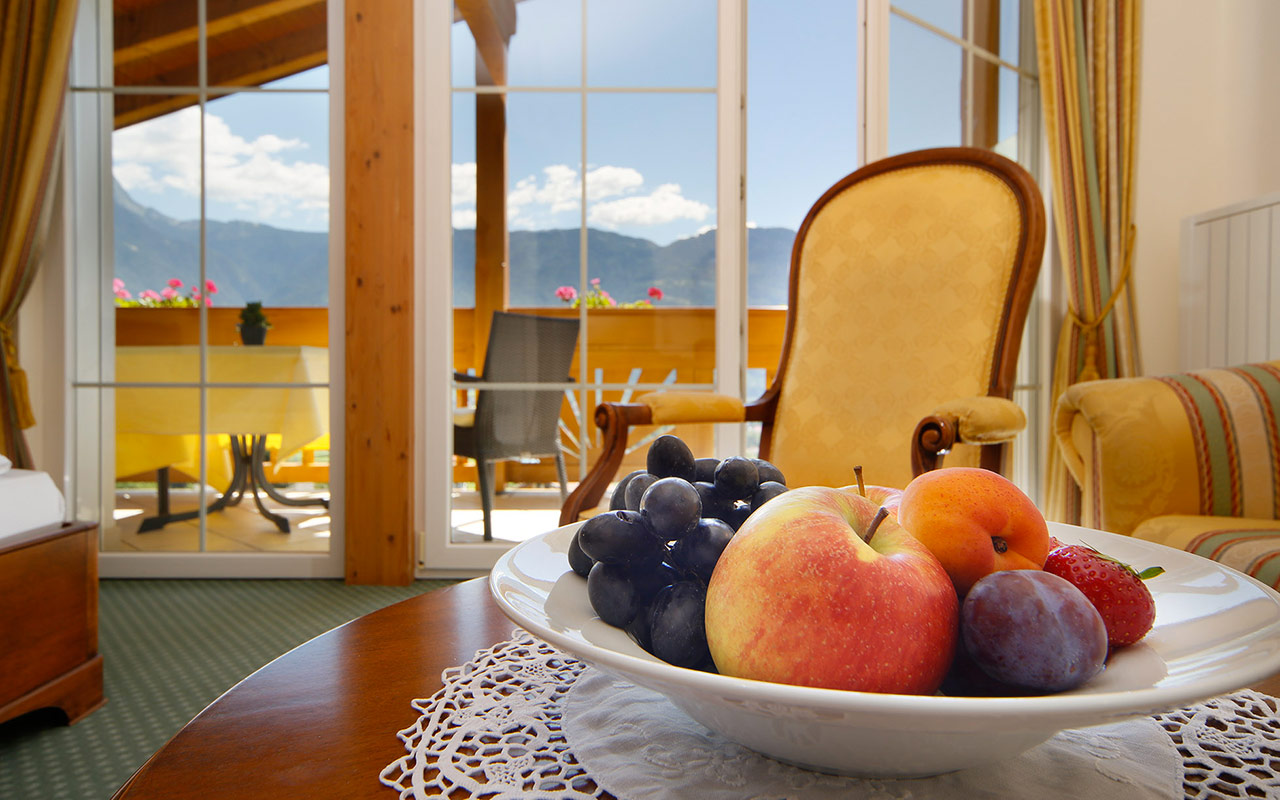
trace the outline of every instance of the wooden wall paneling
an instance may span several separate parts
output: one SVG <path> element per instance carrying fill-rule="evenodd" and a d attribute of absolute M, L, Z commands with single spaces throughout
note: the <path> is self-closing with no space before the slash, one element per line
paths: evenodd
<path fill-rule="evenodd" d="M 1249 269 L 1249 220 L 1247 216 L 1235 215 L 1230 218 L 1229 224 L 1228 279 L 1227 283 L 1228 309 L 1226 317 L 1226 358 L 1218 367 L 1243 362 L 1246 343 L 1248 317 L 1246 312 L 1248 295 Z"/>
<path fill-rule="evenodd" d="M 1228 283 L 1229 221 L 1220 219 L 1208 224 L 1209 234 L 1209 259 L 1206 298 L 1208 305 L 1206 337 L 1207 341 L 1205 366 L 1219 367 L 1227 365 L 1226 318 L 1227 303 L 1225 294 Z"/>
<path fill-rule="evenodd" d="M 344 0 L 346 208 L 345 279 L 346 391 L 345 406 L 345 571 L 347 583 L 398 585 L 409 584 L 414 578 L 413 341 L 414 144 L 413 45 L 413 3 L 409 0 Z"/>
<path fill-rule="evenodd" d="M 1242 361 L 1252 363 L 1269 360 L 1268 348 L 1272 319 L 1268 309 L 1280 307 L 1268 305 L 1271 279 L 1270 226 L 1270 209 L 1262 208 L 1248 212 L 1248 273 L 1246 340 Z"/>
<path fill-rule="evenodd" d="M 1180 328 L 1179 332 L 1181 356 L 1180 369 L 1185 370 L 1201 368 L 1207 364 L 1207 342 L 1206 315 L 1208 306 L 1207 268 L 1210 256 L 1210 230 L 1207 225 L 1185 220 L 1183 224 L 1179 302 L 1180 308 Z"/>
<path fill-rule="evenodd" d="M 1273 310 L 1280 309 L 1280 203 L 1271 207 L 1269 212 L 1270 216 L 1269 229 L 1270 233 L 1269 254 L 1269 273 L 1271 277 L 1269 283 L 1269 308 Z M 1274 313 L 1269 316 L 1269 340 L 1268 353 L 1280 354 L 1280 321 L 1276 320 Z"/>

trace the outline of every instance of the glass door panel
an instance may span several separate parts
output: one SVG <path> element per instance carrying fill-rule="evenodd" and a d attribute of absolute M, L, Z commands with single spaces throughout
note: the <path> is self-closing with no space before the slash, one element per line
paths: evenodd
<path fill-rule="evenodd" d="M 746 200 L 748 337 L 746 399 L 759 398 L 774 377 L 779 363 L 786 312 L 791 253 L 796 233 L 810 207 L 835 182 L 858 166 L 859 117 L 858 74 L 858 5 L 834 0 L 812 0 L 784 5 L 763 0 L 752 0 L 747 7 L 747 193 Z M 758 450 L 760 425 L 748 425 L 747 450 L 753 456 Z M 812 20 L 821 18 L 823 25 L 813 25 Z"/>
<path fill-rule="evenodd" d="M 454 372 L 482 375 L 492 313 L 501 310 L 578 320 L 578 350 L 561 384 L 560 442 L 570 490 L 599 451 L 592 417 L 595 404 L 676 385 L 711 389 L 715 373 L 716 3 L 712 2 L 643 4 L 570 0 L 516 5 L 517 22 L 503 61 L 489 65 L 490 54 L 476 50 L 473 27 L 485 24 L 456 11 L 452 34 L 453 123 L 452 166 Z M 496 540 L 511 541 L 555 526 L 562 499 L 555 459 L 529 457 L 504 460 L 495 467 L 496 509 L 489 525 Z M 481 541 L 483 524 L 475 459 L 454 455 L 451 542 Z M 465 418 L 477 397 L 467 378 L 454 378 L 455 404 Z M 495 393 L 525 391 L 528 387 L 485 387 Z M 455 427 L 455 443 L 473 434 Z M 661 53 L 680 52 L 673 66 Z"/>
<path fill-rule="evenodd" d="M 217 499 L 217 493 L 208 487 L 226 487 L 232 466 L 224 444 L 213 437 L 200 438 L 201 396 L 199 388 L 148 388 L 123 387 L 106 391 L 114 400 L 114 494 L 109 503 L 111 518 L 103 522 L 103 550 L 109 552 L 199 552 L 201 547 L 201 508 Z M 135 347 L 118 354 L 116 365 L 118 381 L 131 382 L 150 376 L 152 380 L 167 374 L 180 381 L 190 360 L 178 363 L 167 357 L 162 347 Z"/>

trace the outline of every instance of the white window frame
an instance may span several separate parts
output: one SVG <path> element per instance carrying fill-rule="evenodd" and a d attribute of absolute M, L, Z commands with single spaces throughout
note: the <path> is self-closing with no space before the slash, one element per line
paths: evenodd
<path fill-rule="evenodd" d="M 511 543 L 453 543 L 450 536 L 452 369 L 452 234 L 450 193 L 452 149 L 451 3 L 428 3 L 415 16 L 415 119 L 418 131 L 415 154 L 416 196 L 415 259 L 418 305 L 416 362 L 421 368 L 416 381 L 419 432 L 415 453 L 419 479 L 417 574 L 421 577 L 469 575 L 488 570 Z M 716 391 L 743 397 L 746 369 L 746 114 L 746 0 L 718 0 L 717 132 Z M 888 68 L 890 15 L 899 13 L 888 0 L 859 0 L 858 77 L 861 134 L 858 144 L 859 165 L 884 157 L 888 151 Z M 1031 383 L 1018 385 L 1018 389 L 1045 390 L 1050 362 L 1049 314 L 1041 312 L 1051 282 L 1047 269 L 1041 270 L 1041 293 L 1024 339 L 1023 359 L 1040 366 Z M 716 426 L 716 451 L 726 455 L 744 451 L 743 426 Z M 1015 469 L 1023 486 L 1037 486 L 1041 467 L 1036 459 L 1015 460 Z M 1048 420 L 1047 410 L 1032 420 L 1028 447 L 1038 455 Z M 1042 162 L 1043 139 L 1019 143 L 1035 165 Z M 971 43 L 930 28 L 989 62 L 994 57 Z M 1030 3 L 1023 1 L 1023 13 L 1030 13 Z M 1034 37 L 1021 46 L 1034 48 Z"/>
<path fill-rule="evenodd" d="M 82 2 L 76 28 L 65 139 L 67 157 L 63 188 L 67 198 L 64 211 L 74 223 L 65 226 L 66 286 L 64 325 L 67 370 L 66 395 L 68 433 L 63 443 L 67 477 L 65 487 L 77 519 L 101 519 L 114 505 L 107 499 L 114 495 L 114 413 L 111 390 L 115 382 L 101 379 L 114 364 L 114 316 L 110 308 L 88 323 L 75 313 L 77 293 L 92 289 L 104 299 L 112 277 L 106 271 L 113 262 L 111 175 L 112 90 L 106 77 L 112 74 L 111 0 Z M 344 576 L 343 495 L 345 464 L 343 444 L 344 403 L 330 403 L 330 539 L 327 553 L 246 552 L 207 552 L 204 507 L 200 508 L 200 550 L 175 552 L 127 552 L 102 550 L 106 524 L 99 523 L 99 574 L 105 578 L 328 578 Z M 342 158 L 330 158 L 329 288 L 330 395 L 344 397 L 344 174 Z M 344 153 L 343 70 L 330 69 L 329 100 L 330 154 Z M 343 64 L 343 7 L 340 0 L 327 3 L 328 52 L 330 64 Z M 84 380 L 76 366 L 86 336 L 97 342 L 97 380 Z M 76 94 L 94 93 L 101 99 L 94 119 L 78 114 Z M 77 395 L 98 388 L 102 398 L 95 418 L 88 420 Z M 201 34 L 198 94 L 202 110 L 209 96 Z M 97 172 L 97 181 L 77 181 L 77 173 Z M 199 24 L 203 27 L 205 0 L 197 0 Z M 96 452 L 97 457 L 87 463 L 79 456 Z M 171 92 L 173 87 L 152 87 L 158 92 Z M 80 75 L 93 76 L 92 80 L 76 81 Z M 129 87 L 130 91 L 143 91 L 150 87 Z M 202 331 L 208 322 L 201 313 Z M 203 252 L 200 281 L 204 281 Z"/>

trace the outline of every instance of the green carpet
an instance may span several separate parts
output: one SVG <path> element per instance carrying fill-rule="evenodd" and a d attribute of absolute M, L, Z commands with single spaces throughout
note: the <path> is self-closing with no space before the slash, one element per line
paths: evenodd
<path fill-rule="evenodd" d="M 103 580 L 100 585 L 99 649 L 104 659 L 106 704 L 74 727 L 58 724 L 59 712 L 36 712 L 0 726 L 0 798 L 7 800 L 106 800 L 150 756 L 196 714 L 241 679 L 293 647 L 358 616 L 455 581 L 418 581 L 407 587 L 349 586 L 338 580 Z"/>

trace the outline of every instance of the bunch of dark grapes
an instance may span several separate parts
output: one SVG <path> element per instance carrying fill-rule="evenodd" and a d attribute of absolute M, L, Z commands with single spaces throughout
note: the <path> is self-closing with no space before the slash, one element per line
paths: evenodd
<path fill-rule="evenodd" d="M 689 447 L 675 435 L 663 435 L 653 441 L 647 453 L 646 468 L 626 475 L 616 486 L 610 500 L 610 510 L 586 520 L 576 533 L 567 553 L 572 570 L 587 579 L 588 596 L 594 611 L 606 623 L 625 630 L 644 650 L 673 665 L 714 672 L 707 645 L 703 620 L 707 583 L 725 546 L 754 510 L 787 490 L 783 474 L 768 461 L 740 457 L 695 459 Z"/>

